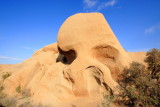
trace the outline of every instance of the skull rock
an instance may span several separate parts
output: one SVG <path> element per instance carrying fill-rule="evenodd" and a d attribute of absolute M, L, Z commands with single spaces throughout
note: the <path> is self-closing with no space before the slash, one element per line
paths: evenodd
<path fill-rule="evenodd" d="M 58 39 L 58 49 L 60 54 L 64 55 L 64 63 L 65 63 L 67 67 L 63 71 L 65 79 L 72 83 L 72 85 L 73 91 L 76 96 L 82 96 L 93 95 L 96 93 L 100 94 L 101 92 L 101 87 L 105 89 L 109 89 L 114 93 L 116 93 L 116 88 L 118 85 L 116 81 L 118 78 L 118 74 L 120 74 L 124 66 L 128 66 L 128 65 L 131 60 L 126 52 L 122 47 L 115 36 L 105 19 L 103 15 L 99 13 L 80 13 L 70 17 L 64 22 L 59 31 L 57 41 Z M 96 83 L 93 82 L 95 81 Z"/>
<path fill-rule="evenodd" d="M 99 103 L 101 99 L 101 93 L 104 92 L 107 94 L 116 94 L 119 90 L 115 88 L 119 85 L 115 82 L 119 79 L 118 75 L 122 72 L 123 67 L 127 66 L 134 59 L 136 59 L 138 53 L 129 53 L 130 57 L 129 58 L 128 54 L 122 47 L 113 33 L 111 29 L 105 19 L 103 15 L 99 13 L 79 13 L 68 18 L 61 27 L 58 34 L 58 42 L 47 46 L 35 52 L 32 57 L 19 64 L 13 65 L 5 69 L 0 72 L 0 82 L 4 88 L 3 92 L 9 96 L 7 97 L 17 97 L 18 99 L 18 102 L 24 102 L 19 99 L 24 97 L 24 92 L 29 94 L 30 98 L 28 98 L 35 103 L 41 103 L 45 105 L 51 105 L 57 107 L 69 107 L 73 106 L 80 107 L 86 106 L 88 107 L 92 107 Z M 2 75 L 7 72 L 12 75 L 4 80 L 3 81 Z M 20 93 L 16 92 L 16 89 L 19 85 L 23 91 Z M 130 56 L 133 59 L 131 61 Z M 145 52 L 143 59 L 145 56 Z"/>

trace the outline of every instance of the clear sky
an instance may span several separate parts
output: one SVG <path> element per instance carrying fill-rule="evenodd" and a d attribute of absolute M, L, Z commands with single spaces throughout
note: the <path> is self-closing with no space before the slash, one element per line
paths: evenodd
<path fill-rule="evenodd" d="M 21 62 L 26 59 L 32 56 L 35 51 L 49 44 L 56 42 L 57 34 L 60 27 L 67 17 L 77 13 L 92 12 L 98 12 L 103 13 L 111 27 L 113 31 L 119 40 L 122 46 L 128 51 L 133 51 L 131 52 L 140 51 L 146 51 L 152 48 L 160 48 L 160 0 L 0 0 L 0 64 L 13 64 Z"/>

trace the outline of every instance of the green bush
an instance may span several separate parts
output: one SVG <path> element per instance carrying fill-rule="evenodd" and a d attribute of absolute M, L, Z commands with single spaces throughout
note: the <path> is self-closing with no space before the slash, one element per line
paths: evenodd
<path fill-rule="evenodd" d="M 118 83 L 121 85 L 122 91 L 120 95 L 120 96 L 122 99 L 123 104 L 130 106 L 152 106 L 159 107 L 160 105 L 160 83 L 159 79 L 160 65 L 160 51 L 157 49 L 152 49 L 151 51 L 147 52 L 147 56 L 145 60 L 145 61 L 148 65 L 148 67 L 146 69 L 144 65 L 137 62 L 133 62 L 131 63 L 129 68 L 125 68 L 124 71 L 124 73 L 120 76 L 122 76 L 122 80 Z"/>
<path fill-rule="evenodd" d="M 10 73 L 6 72 L 6 73 L 2 75 L 3 80 L 4 80 L 10 76 Z"/>
<path fill-rule="evenodd" d="M 16 99 L 14 98 L 6 98 L 6 95 L 2 92 L 4 88 L 3 87 L 2 85 L 0 88 L 0 107 L 16 107 Z"/>
<path fill-rule="evenodd" d="M 104 101 L 103 99 L 102 106 L 105 107 L 111 107 L 111 104 L 113 104 L 115 100 L 116 97 L 113 95 L 103 95 Z"/>
<path fill-rule="evenodd" d="M 145 60 L 145 61 L 148 65 L 148 70 L 152 71 L 151 72 L 151 74 L 152 78 L 156 78 L 157 80 L 160 76 L 160 50 L 153 48 L 155 49 L 153 49 L 148 52 L 147 51 L 147 56 Z"/>
<path fill-rule="evenodd" d="M 21 107 L 36 107 L 34 106 L 29 102 L 25 102 L 22 104 L 18 106 Z"/>
<path fill-rule="evenodd" d="M 18 99 L 12 98 L 4 98 L 0 100 L 0 106 L 5 107 L 16 107 L 16 102 L 17 104 L 16 100 Z"/>
<path fill-rule="evenodd" d="M 25 102 L 22 104 L 18 106 L 21 107 L 52 107 L 48 105 L 37 104 L 33 104 L 30 102 Z"/>
<path fill-rule="evenodd" d="M 17 86 L 16 91 L 18 93 L 22 92 L 21 91 L 21 86 L 19 86 L 21 85 Z"/>
<path fill-rule="evenodd" d="M 3 86 L 4 85 L 0 86 L 0 94 L 2 92 L 4 88 Z"/>

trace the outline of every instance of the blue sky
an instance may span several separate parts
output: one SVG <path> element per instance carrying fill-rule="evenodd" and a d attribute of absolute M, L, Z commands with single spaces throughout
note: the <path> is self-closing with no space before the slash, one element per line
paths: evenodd
<path fill-rule="evenodd" d="M 160 0 L 0 0 L 0 64 L 12 64 L 19 63 L 28 58 L 32 56 L 35 51 L 49 44 L 56 42 L 56 39 L 59 28 L 66 18 L 72 15 L 77 13 L 92 12 L 98 12 L 103 13 L 115 34 L 124 48 L 128 51 L 146 51 L 152 48 L 160 48 Z"/>

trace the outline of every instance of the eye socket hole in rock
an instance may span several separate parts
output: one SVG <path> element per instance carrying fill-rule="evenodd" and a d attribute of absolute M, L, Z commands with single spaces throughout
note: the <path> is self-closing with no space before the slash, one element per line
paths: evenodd
<path fill-rule="evenodd" d="M 122 64 L 120 62 L 119 64 L 118 58 L 119 54 L 119 50 L 118 50 L 114 47 L 109 45 L 103 44 L 96 46 L 93 48 L 91 52 L 92 52 L 92 56 L 97 60 L 102 63 L 106 65 L 110 70 L 113 78 L 118 78 L 119 72 L 120 74 L 120 68 L 118 67 Z"/>
<path fill-rule="evenodd" d="M 97 58 L 109 58 L 114 61 L 116 57 L 117 57 L 119 53 L 117 49 L 109 45 L 99 45 L 94 47 L 92 53 L 93 51 L 93 56 L 95 56 Z"/>
<path fill-rule="evenodd" d="M 93 48 L 91 52 L 92 52 L 92 56 L 99 61 L 108 66 L 111 66 L 109 65 L 114 66 L 115 66 L 115 63 L 118 57 L 119 53 L 119 51 L 115 48 L 109 45 L 100 45 L 96 46 Z"/>
<path fill-rule="evenodd" d="M 76 57 L 76 52 L 74 50 L 64 51 L 58 47 L 58 50 L 60 54 L 59 55 L 56 61 L 57 62 L 61 62 L 65 64 L 70 64 L 75 60 L 77 56 Z"/>

